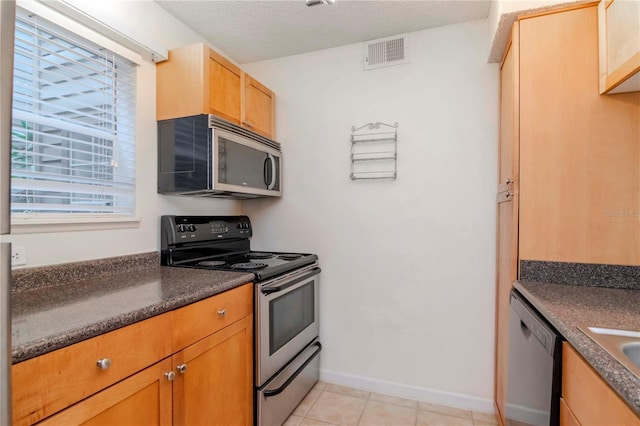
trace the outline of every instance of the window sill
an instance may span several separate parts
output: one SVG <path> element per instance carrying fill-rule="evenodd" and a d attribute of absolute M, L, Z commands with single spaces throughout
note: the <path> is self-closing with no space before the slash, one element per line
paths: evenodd
<path fill-rule="evenodd" d="M 11 217 L 11 234 L 29 234 L 42 233 L 67 232 L 122 229 L 139 227 L 140 221 L 139 217 L 124 216 L 117 217 L 103 216 L 93 217 L 85 216 L 63 217 L 48 217 L 50 218 L 40 217 L 27 218 L 21 217 Z"/>

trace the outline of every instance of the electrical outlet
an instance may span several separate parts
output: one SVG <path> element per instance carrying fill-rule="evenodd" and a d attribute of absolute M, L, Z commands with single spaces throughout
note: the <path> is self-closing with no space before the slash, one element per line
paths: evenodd
<path fill-rule="evenodd" d="M 22 246 L 12 246 L 11 255 L 11 265 L 14 266 L 27 265 L 26 248 Z"/>

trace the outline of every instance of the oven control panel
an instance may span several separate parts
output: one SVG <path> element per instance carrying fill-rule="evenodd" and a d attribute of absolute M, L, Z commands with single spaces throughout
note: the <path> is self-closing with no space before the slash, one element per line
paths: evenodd
<path fill-rule="evenodd" d="M 217 240 L 245 238 L 249 238 L 252 234 L 252 230 L 249 218 L 244 216 L 162 216 L 161 221 L 162 245 L 163 247 L 192 242 L 203 242 Z"/>

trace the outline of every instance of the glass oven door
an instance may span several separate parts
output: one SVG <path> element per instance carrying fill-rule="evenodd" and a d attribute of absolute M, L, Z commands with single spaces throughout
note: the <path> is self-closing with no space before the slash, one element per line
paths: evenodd
<path fill-rule="evenodd" d="M 283 367 L 319 335 L 319 316 L 318 312 L 319 300 L 319 278 L 320 268 L 314 267 L 297 274 L 269 281 L 256 287 L 256 372 L 256 383 L 259 387 Z"/>

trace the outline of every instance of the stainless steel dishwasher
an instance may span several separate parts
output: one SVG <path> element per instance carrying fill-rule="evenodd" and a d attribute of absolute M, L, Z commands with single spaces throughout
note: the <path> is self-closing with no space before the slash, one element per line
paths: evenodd
<path fill-rule="evenodd" d="M 538 426 L 559 425 L 559 410 L 561 391 L 561 382 L 562 338 L 555 330 L 525 299 L 518 291 L 512 289 L 510 302 L 509 349 L 505 418 L 517 424 L 532 425 Z"/>

